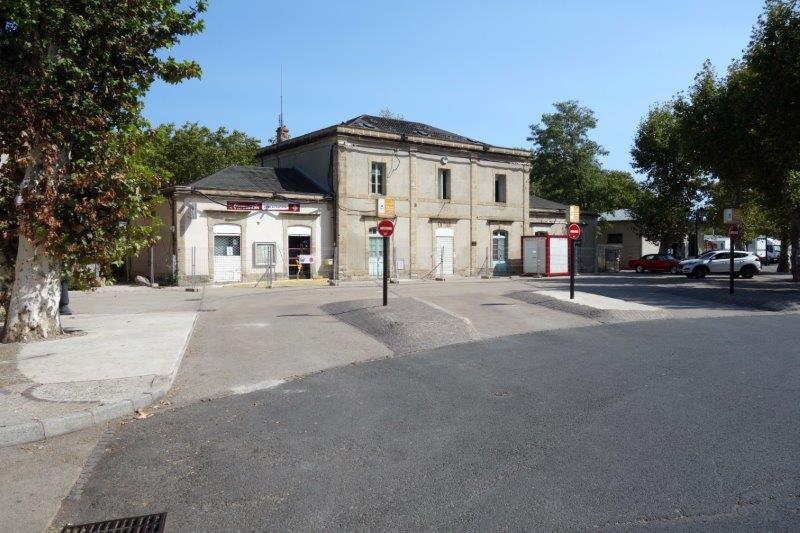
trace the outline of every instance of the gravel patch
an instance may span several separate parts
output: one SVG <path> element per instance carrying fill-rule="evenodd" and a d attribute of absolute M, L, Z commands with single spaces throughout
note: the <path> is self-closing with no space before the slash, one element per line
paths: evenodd
<path fill-rule="evenodd" d="M 327 313 L 346 323 L 363 331 L 388 347 L 396 355 L 404 354 L 477 340 L 475 330 L 462 320 L 414 298 L 395 298 L 389 300 L 388 306 L 383 307 L 380 301 L 372 299 L 343 301 L 323 305 L 322 309 Z"/>

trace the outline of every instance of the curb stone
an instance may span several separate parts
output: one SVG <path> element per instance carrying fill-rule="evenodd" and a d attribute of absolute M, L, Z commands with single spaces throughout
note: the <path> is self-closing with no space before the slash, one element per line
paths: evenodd
<path fill-rule="evenodd" d="M 31 422 L 27 422 L 0 427 L 0 448 L 37 441 L 95 426 L 114 419 L 133 414 L 135 410 L 151 405 L 164 398 L 174 382 L 186 351 L 197 321 L 198 314 L 196 312 L 183 346 L 174 366 L 173 372 L 168 376 L 159 376 L 154 378 L 152 391 L 142 393 L 137 397 L 100 405 L 91 409 L 43 419 L 35 419 Z"/>

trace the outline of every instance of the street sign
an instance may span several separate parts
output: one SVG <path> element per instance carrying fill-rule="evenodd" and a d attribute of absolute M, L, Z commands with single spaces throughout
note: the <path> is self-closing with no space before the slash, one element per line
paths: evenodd
<path fill-rule="evenodd" d="M 377 229 L 379 234 L 384 237 L 389 237 L 393 235 L 394 229 L 394 225 L 393 221 L 386 219 L 382 219 L 384 220 L 379 221 L 377 225 Z"/>
<path fill-rule="evenodd" d="M 740 213 L 738 209 L 732 208 L 725 208 L 723 211 L 723 219 L 725 224 L 736 225 L 740 222 Z"/>
<path fill-rule="evenodd" d="M 384 217 L 394 217 L 396 213 L 395 206 L 395 199 L 393 198 L 383 197 L 385 198 L 377 198 L 377 215 Z"/>
<path fill-rule="evenodd" d="M 258 211 L 262 209 L 262 202 L 250 201 L 226 201 L 226 209 L 229 211 Z"/>
<path fill-rule="evenodd" d="M 568 207 L 567 218 L 567 223 L 576 223 L 580 222 L 580 207 L 577 205 L 571 205 Z"/>
<path fill-rule="evenodd" d="M 582 235 L 582 231 L 581 227 L 577 224 L 574 223 L 569 225 L 568 230 L 568 236 L 572 241 L 580 239 L 581 235 Z"/>
<path fill-rule="evenodd" d="M 736 224 L 731 224 L 728 229 L 728 233 L 729 237 L 734 238 L 739 236 L 740 232 L 739 228 Z"/>

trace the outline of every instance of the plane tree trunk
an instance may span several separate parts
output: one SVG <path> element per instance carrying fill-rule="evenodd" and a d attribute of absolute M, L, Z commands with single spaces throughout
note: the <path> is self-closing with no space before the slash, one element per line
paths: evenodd
<path fill-rule="evenodd" d="M 2 333 L 2 342 L 26 342 L 32 340 L 47 338 L 62 332 L 59 313 L 62 266 L 60 261 L 55 259 L 20 232 L 18 239 L 18 243 L 13 282 L 7 303 L 5 322 Z M 16 200 L 17 206 L 22 204 L 27 189 L 35 189 L 41 182 L 48 169 L 41 149 L 33 149 L 31 161 L 29 163 Z M 66 157 L 65 150 L 57 164 L 61 164 Z"/>
<path fill-rule="evenodd" d="M 22 342 L 49 337 L 61 333 L 59 310 L 61 271 L 61 265 L 35 246 L 25 236 L 20 236 L 14 272 L 15 276 L 8 302 L 7 314 L 3 334 L 3 342 Z"/>

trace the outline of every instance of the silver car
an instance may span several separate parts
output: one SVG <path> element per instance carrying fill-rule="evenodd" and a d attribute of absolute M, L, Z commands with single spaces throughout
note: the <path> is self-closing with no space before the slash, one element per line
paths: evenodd
<path fill-rule="evenodd" d="M 718 250 L 706 252 L 695 258 L 685 260 L 680 263 L 680 272 L 691 278 L 702 278 L 709 274 L 728 274 L 730 270 L 730 250 Z M 761 271 L 761 264 L 759 258 L 753 253 L 742 251 L 734 251 L 734 272 L 737 277 L 751 278 Z"/>

